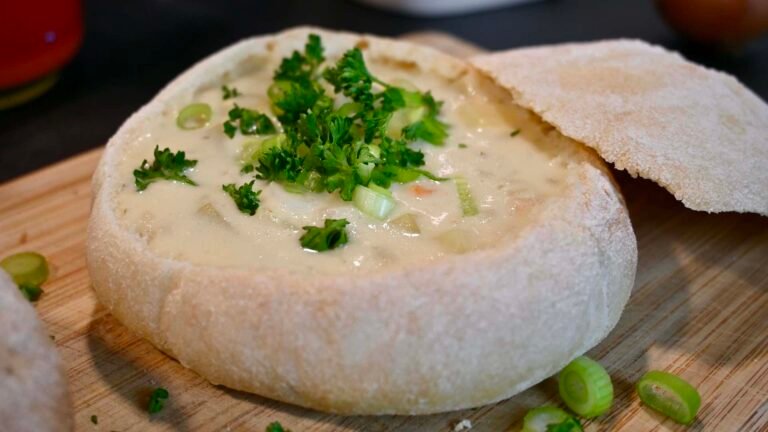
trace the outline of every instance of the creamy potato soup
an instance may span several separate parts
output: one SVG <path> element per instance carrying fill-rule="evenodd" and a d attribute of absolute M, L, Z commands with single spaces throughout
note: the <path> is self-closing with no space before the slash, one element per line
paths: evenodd
<path fill-rule="evenodd" d="M 177 126 L 177 117 L 187 100 L 147 124 L 146 133 L 129 147 L 119 165 L 119 176 L 124 182 L 116 197 L 117 215 L 159 255 L 199 264 L 259 269 L 282 269 L 329 274 L 335 274 L 420 264 L 495 245 L 525 224 L 532 209 L 561 189 L 574 145 L 524 111 L 511 105 L 509 93 L 471 72 L 454 81 L 366 57 L 367 67 L 376 78 L 413 90 L 430 91 L 436 100 L 443 102 L 438 118 L 447 125 L 448 136 L 440 146 L 417 140 L 408 146 L 424 153 L 424 166 L 418 167 L 444 179 L 438 182 L 422 176 L 408 183 L 393 182 L 390 188 L 393 208 L 381 219 L 363 213 L 355 201 L 344 201 L 337 190 L 332 193 L 296 190 L 293 185 L 257 179 L 255 171 L 243 172 L 244 154 L 270 136 L 235 134 L 232 139 L 224 133 L 223 124 L 234 104 L 269 115 L 278 133 L 282 131 L 267 94 L 280 59 L 276 57 L 258 68 L 219 83 L 237 89 L 238 96 L 224 100 L 220 86 L 201 87 L 190 100 L 211 106 L 211 115 L 204 127 L 185 131 Z M 154 147 L 186 152 L 186 158 L 198 162 L 184 173 L 196 186 L 173 180 L 156 181 L 138 192 L 133 172 L 146 160 L 152 164 Z M 322 227 L 325 219 L 346 219 L 347 242 L 335 249 L 319 252 L 304 248 L 300 241 L 305 226 Z M 259 206 L 253 215 L 239 209 L 232 197 L 221 188 L 226 184 L 241 185 L 254 180 L 253 191 L 260 191 Z M 350 100 L 342 95 L 335 95 L 336 107 Z M 334 95 L 332 86 L 325 84 L 328 94 Z"/>

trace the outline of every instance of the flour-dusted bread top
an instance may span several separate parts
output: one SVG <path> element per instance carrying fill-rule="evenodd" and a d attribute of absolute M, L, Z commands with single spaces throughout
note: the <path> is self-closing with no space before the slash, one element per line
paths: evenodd
<path fill-rule="evenodd" d="M 23 297 L 18 288 L 4 271 L 0 270 L 0 430 L 18 432 L 64 432 L 72 430 L 73 421 L 65 374 L 61 360 L 48 334 L 37 317 L 34 307 Z"/>
<path fill-rule="evenodd" d="M 562 133 L 595 149 L 604 159 L 629 173 L 653 180 L 664 187 L 691 209 L 712 212 L 738 211 L 768 214 L 768 105 L 730 75 L 693 64 L 677 54 L 641 41 L 629 40 L 615 40 L 589 43 L 576 43 L 518 49 L 475 57 L 472 62 L 513 93 L 515 102 L 539 114 Z"/>

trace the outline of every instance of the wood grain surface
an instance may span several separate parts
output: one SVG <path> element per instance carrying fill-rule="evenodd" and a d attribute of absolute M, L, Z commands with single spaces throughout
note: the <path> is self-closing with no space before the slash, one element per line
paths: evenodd
<path fill-rule="evenodd" d="M 768 218 L 753 215 L 697 213 L 686 209 L 665 191 L 650 182 L 615 173 L 629 206 L 639 245 L 639 263 L 634 293 L 619 323 L 606 340 L 588 353 L 607 367 L 615 385 L 616 401 L 608 414 L 585 425 L 587 431 L 768 431 Z M 66 361 L 78 431 L 261 431 L 275 419 L 294 431 L 451 431 L 458 420 L 471 419 L 474 431 L 516 431 L 526 410 L 545 403 L 559 404 L 555 382 L 552 378 L 517 396 L 497 404 L 464 411 L 428 416 L 339 417 L 312 411 L 212 385 L 131 333 L 99 306 L 91 290 L 84 255 L 86 226 L 90 203 L 90 178 L 102 150 L 98 149 L 0 185 L 0 257 L 29 249 L 46 254 L 54 269 L 37 309 Z M 663 369 L 680 375 L 698 387 L 704 401 L 695 425 L 682 428 L 641 406 L 632 385 L 648 369 Z M 150 391 L 161 385 L 172 393 L 165 410 L 151 417 L 145 410 Z M 441 43 L 449 49 L 453 42 L 442 39 Z M 92 415 L 98 416 L 98 426 L 91 422 Z"/>

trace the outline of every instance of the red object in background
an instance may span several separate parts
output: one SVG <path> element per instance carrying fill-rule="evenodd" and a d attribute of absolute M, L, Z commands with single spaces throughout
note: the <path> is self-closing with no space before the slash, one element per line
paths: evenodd
<path fill-rule="evenodd" d="M 83 35 L 82 12 L 81 0 L 3 0 L 0 6 L 0 89 L 5 89 L 21 85 L 43 77 L 58 70 L 72 58 L 79 48 Z"/>
<path fill-rule="evenodd" d="M 671 26 L 690 39 L 704 43 L 737 43 L 746 41 L 768 31 L 768 0 L 656 0 L 657 5 L 664 17 Z"/>

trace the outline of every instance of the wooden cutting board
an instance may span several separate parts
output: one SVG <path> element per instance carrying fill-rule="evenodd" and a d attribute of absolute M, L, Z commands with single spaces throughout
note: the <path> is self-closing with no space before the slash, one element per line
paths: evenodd
<path fill-rule="evenodd" d="M 475 431 L 516 431 L 526 410 L 545 403 L 559 403 L 555 382 L 551 379 L 517 396 L 497 404 L 469 410 L 429 416 L 342 417 L 316 412 L 211 385 L 130 332 L 99 306 L 89 286 L 84 253 L 86 228 L 90 202 L 90 178 L 102 150 L 98 149 L 0 185 L 0 256 L 26 250 L 39 251 L 48 257 L 55 271 L 36 307 L 66 362 L 78 430 L 125 431 L 175 430 L 182 431 L 263 431 L 268 423 L 277 420 L 294 431 L 451 431 L 458 420 L 471 419 Z M 623 431 L 686 430 L 641 406 L 632 385 L 648 369 L 663 369 L 680 375 L 699 388 L 703 402 L 698 420 L 689 431 L 768 431 L 768 218 L 753 215 L 697 213 L 686 209 L 656 184 L 617 173 L 617 178 L 626 197 L 639 244 L 639 263 L 634 293 L 619 323 L 607 339 L 588 353 L 607 367 L 615 386 L 616 400 L 609 414 L 586 424 L 586 430 Z M 172 396 L 165 410 L 151 417 L 146 411 L 148 393 L 156 386 L 166 387 Z M 422 35 L 418 39 L 459 54 L 472 53 L 472 47 L 437 34 Z M 98 425 L 91 424 L 92 415 L 98 416 Z"/>

